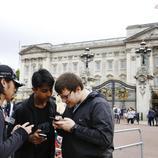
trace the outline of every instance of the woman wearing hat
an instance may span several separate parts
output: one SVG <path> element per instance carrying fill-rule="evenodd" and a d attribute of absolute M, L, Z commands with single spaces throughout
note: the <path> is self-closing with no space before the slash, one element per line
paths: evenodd
<path fill-rule="evenodd" d="M 3 158 L 7 158 L 13 154 L 24 142 L 28 137 L 29 134 L 31 133 L 33 125 L 29 125 L 29 122 L 26 123 L 22 125 L 18 125 L 13 129 L 12 134 L 9 138 L 6 137 L 5 121 L 2 109 L 2 106 L 5 101 L 9 101 L 12 99 L 18 88 L 22 86 L 22 85 L 16 78 L 16 76 L 12 69 L 9 66 L 5 65 L 0 65 L 0 157 Z"/>

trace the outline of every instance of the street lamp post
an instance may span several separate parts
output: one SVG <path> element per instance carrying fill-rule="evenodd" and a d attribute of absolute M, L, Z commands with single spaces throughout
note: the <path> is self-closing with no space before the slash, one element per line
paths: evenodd
<path fill-rule="evenodd" d="M 141 42 L 139 50 L 138 48 L 135 53 L 141 56 L 141 62 L 140 67 L 138 67 L 135 78 L 136 78 L 136 109 L 137 111 L 140 115 L 142 119 L 146 119 L 146 116 L 148 112 L 149 108 L 151 105 L 151 92 L 150 83 L 149 81 L 153 79 L 153 77 L 150 71 L 150 64 L 148 60 L 149 60 L 150 52 L 151 54 L 151 49 L 147 47 L 145 41 Z"/>
<path fill-rule="evenodd" d="M 90 62 L 93 60 L 94 56 L 94 54 L 93 53 L 89 53 L 90 51 L 90 49 L 88 48 L 86 48 L 84 53 L 81 55 L 80 56 L 81 59 L 85 64 L 87 70 L 88 68 L 89 61 Z"/>
<path fill-rule="evenodd" d="M 90 77 L 89 66 L 88 68 L 89 65 L 89 61 L 90 63 L 93 59 L 94 58 L 94 54 L 92 53 L 90 53 L 90 49 L 88 48 L 86 48 L 83 54 L 80 55 L 81 61 L 85 63 L 85 69 L 83 74 L 82 75 L 82 79 L 83 77 L 86 86 L 88 87 L 89 85 L 88 84 L 89 79 L 90 81 Z"/>
<path fill-rule="evenodd" d="M 147 66 L 146 60 L 144 59 L 148 59 L 148 58 L 150 55 L 151 49 L 147 47 L 145 42 L 143 40 L 140 44 L 140 48 L 136 50 L 135 54 L 136 52 L 136 54 L 140 54 L 140 55 L 142 59 L 141 66 Z"/>

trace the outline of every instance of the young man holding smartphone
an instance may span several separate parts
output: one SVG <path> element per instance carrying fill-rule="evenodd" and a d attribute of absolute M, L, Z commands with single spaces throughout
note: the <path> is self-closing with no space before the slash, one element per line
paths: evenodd
<path fill-rule="evenodd" d="M 72 73 L 65 73 L 60 75 L 55 84 L 55 90 L 60 96 L 63 102 L 66 103 L 66 108 L 63 114 L 63 118 L 59 118 L 59 120 L 53 122 L 54 127 L 57 129 L 58 133 L 63 137 L 62 144 L 62 157 L 65 158 L 106 158 L 113 158 L 112 153 L 114 149 L 113 146 L 114 122 L 112 109 L 111 107 L 102 95 L 95 91 L 91 92 L 85 89 L 80 77 Z"/>
<path fill-rule="evenodd" d="M 33 132 L 32 133 L 27 141 L 15 154 L 15 158 L 54 158 L 55 150 L 55 138 L 54 129 L 52 125 L 52 119 L 49 117 L 55 117 L 56 109 L 56 105 L 53 97 L 52 96 L 52 92 L 54 83 L 54 79 L 50 73 L 50 72 L 45 69 L 41 69 L 33 73 L 32 80 L 32 88 L 33 92 L 29 98 L 22 102 L 14 113 L 15 122 L 19 124 L 24 123 L 22 122 L 28 121 L 34 124 Z"/>

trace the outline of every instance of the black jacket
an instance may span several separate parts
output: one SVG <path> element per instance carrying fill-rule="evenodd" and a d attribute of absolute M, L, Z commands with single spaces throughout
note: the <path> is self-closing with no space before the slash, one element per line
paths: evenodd
<path fill-rule="evenodd" d="M 29 99 L 25 100 L 20 106 L 19 104 L 17 108 L 15 111 L 13 116 L 15 119 L 16 124 L 22 124 L 26 122 L 31 122 L 29 123 L 34 124 L 34 131 L 40 128 L 44 134 L 45 133 L 47 136 L 47 140 L 43 142 L 43 143 L 39 145 L 35 145 L 31 143 L 28 141 L 16 152 L 14 157 L 17 158 L 54 158 L 55 148 L 55 138 L 54 129 L 52 125 L 52 121 L 49 116 L 53 117 L 55 116 L 56 110 L 56 105 L 53 99 L 51 97 L 47 105 L 49 110 L 47 116 L 48 116 L 47 120 L 42 120 L 42 125 L 37 118 L 37 114 L 35 111 L 34 106 L 34 102 L 33 95 L 31 95 Z"/>
<path fill-rule="evenodd" d="M 15 152 L 24 142 L 28 138 L 28 134 L 27 133 L 24 129 L 21 128 L 17 129 L 7 140 L 6 132 L 5 123 L 3 113 L 1 109 L 0 110 L 0 158 L 7 158 Z"/>
<path fill-rule="evenodd" d="M 106 101 L 99 93 L 95 92 L 91 92 L 88 96 L 80 105 L 74 112 L 73 108 L 69 108 L 67 107 L 63 115 L 64 117 L 68 117 L 73 119 L 78 126 L 77 127 L 72 133 L 61 131 L 63 138 L 62 146 L 63 158 L 112 158 L 113 146 L 114 121 L 113 120 L 112 108 L 110 106 Z"/>

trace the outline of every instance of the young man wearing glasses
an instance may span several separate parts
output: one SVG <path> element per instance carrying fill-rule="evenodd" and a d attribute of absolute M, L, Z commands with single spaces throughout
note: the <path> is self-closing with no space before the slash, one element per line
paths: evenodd
<path fill-rule="evenodd" d="M 56 92 L 61 96 L 62 101 L 66 103 L 66 108 L 61 119 L 53 122 L 54 127 L 57 129 L 59 134 L 63 135 L 62 148 L 62 154 L 63 158 L 93 158 L 91 157 L 100 158 L 112 158 L 113 146 L 113 135 L 114 131 L 113 116 L 112 109 L 107 102 L 99 93 L 94 91 L 90 92 L 85 89 L 81 80 L 78 76 L 72 73 L 64 73 L 58 78 L 55 84 L 55 88 Z"/>
<path fill-rule="evenodd" d="M 0 157 L 3 158 L 7 158 L 13 154 L 27 139 L 32 130 L 33 125 L 29 125 L 29 122 L 22 124 L 24 125 L 19 125 L 15 126 L 10 137 L 8 139 L 6 134 L 5 119 L 4 114 L 2 110 L 2 106 L 5 101 L 11 101 L 14 96 L 15 92 L 17 91 L 18 87 L 21 87 L 22 85 L 16 78 L 16 76 L 12 69 L 9 66 L 5 65 L 0 65 Z"/>

